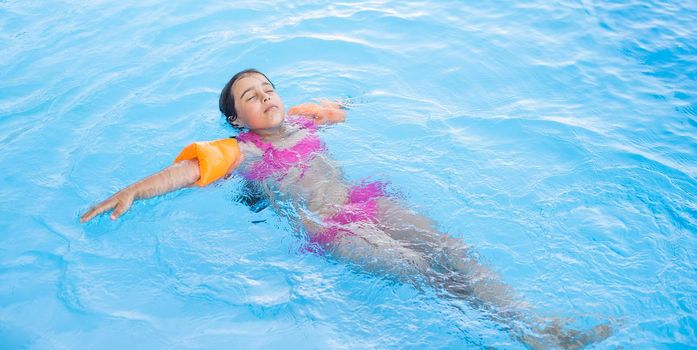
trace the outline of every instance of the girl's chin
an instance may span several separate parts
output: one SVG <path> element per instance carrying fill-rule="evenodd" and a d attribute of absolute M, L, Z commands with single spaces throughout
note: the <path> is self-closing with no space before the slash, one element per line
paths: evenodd
<path fill-rule="evenodd" d="M 282 126 L 282 125 L 284 121 L 284 116 L 280 115 L 282 116 L 275 116 L 269 119 L 269 120 L 264 127 L 263 127 L 259 129 L 264 129 L 270 131 L 277 129 Z"/>
<path fill-rule="evenodd" d="M 284 118 L 284 116 L 268 116 L 265 121 L 264 121 L 260 123 L 255 123 L 256 125 L 251 128 L 256 129 L 273 129 L 278 127 L 283 124 Z"/>

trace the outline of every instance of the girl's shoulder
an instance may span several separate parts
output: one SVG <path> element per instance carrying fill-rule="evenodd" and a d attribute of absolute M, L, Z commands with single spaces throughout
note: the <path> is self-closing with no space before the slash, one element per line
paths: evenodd
<path fill-rule="evenodd" d="M 271 151 L 271 147 L 269 147 L 263 144 L 259 144 L 242 139 L 237 138 L 238 142 L 238 146 L 241 153 L 244 155 L 245 159 L 255 159 L 262 156 L 265 153 Z"/>

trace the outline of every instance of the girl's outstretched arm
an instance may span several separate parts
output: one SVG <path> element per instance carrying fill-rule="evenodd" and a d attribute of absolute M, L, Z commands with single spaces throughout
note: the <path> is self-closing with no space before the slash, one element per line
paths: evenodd
<path fill-rule="evenodd" d="M 301 115 L 313 119 L 317 125 L 332 124 L 345 121 L 346 111 L 341 103 L 332 101 L 322 100 L 318 103 L 305 103 L 292 107 L 288 110 L 288 114 L 293 115 Z"/>
<path fill-rule="evenodd" d="M 93 207 L 80 217 L 81 222 L 87 222 L 97 215 L 113 209 L 110 219 L 115 220 L 128 210 L 135 199 L 149 198 L 195 184 L 204 186 L 228 174 L 238 166 L 244 158 L 239 149 L 237 142 L 234 138 L 228 138 L 212 141 L 204 141 L 191 143 L 182 150 L 175 160 L 173 165 L 169 166 L 161 171 L 137 182 L 118 192 L 109 198 Z"/>
<path fill-rule="evenodd" d="M 152 197 L 192 185 L 200 178 L 200 171 L 198 159 L 190 159 L 177 162 L 160 171 L 133 184 L 118 192 L 112 196 L 91 208 L 81 216 L 80 220 L 83 224 L 96 216 L 113 209 L 110 218 L 114 221 L 128 210 L 135 199 L 143 199 Z"/>

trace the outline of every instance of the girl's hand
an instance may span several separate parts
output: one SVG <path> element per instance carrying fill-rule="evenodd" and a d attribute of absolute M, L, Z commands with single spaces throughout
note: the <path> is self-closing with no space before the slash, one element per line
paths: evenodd
<path fill-rule="evenodd" d="M 111 220 L 115 220 L 126 212 L 131 206 L 135 197 L 134 193 L 131 190 L 127 189 L 117 193 L 100 203 L 94 206 L 80 217 L 81 224 L 92 219 L 92 218 L 109 210 L 114 209 L 110 216 Z"/>
<path fill-rule="evenodd" d="M 323 116 L 324 118 L 324 123 L 336 123 L 345 121 L 347 107 L 338 101 L 321 100 L 320 103 L 324 110 Z"/>

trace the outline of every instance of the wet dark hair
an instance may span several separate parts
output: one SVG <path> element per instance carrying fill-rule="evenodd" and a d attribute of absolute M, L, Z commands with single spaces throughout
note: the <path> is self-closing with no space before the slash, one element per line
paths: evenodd
<path fill-rule="evenodd" d="M 231 90 L 234 83 L 241 78 L 250 74 L 260 74 L 266 78 L 274 89 L 275 89 L 273 82 L 271 82 L 265 74 L 253 68 L 246 69 L 235 74 L 227 83 L 222 90 L 219 99 L 219 108 L 221 112 L 226 118 L 227 122 L 232 126 L 239 129 L 239 126 L 233 123 L 237 118 L 237 113 L 235 107 L 234 97 Z"/>

